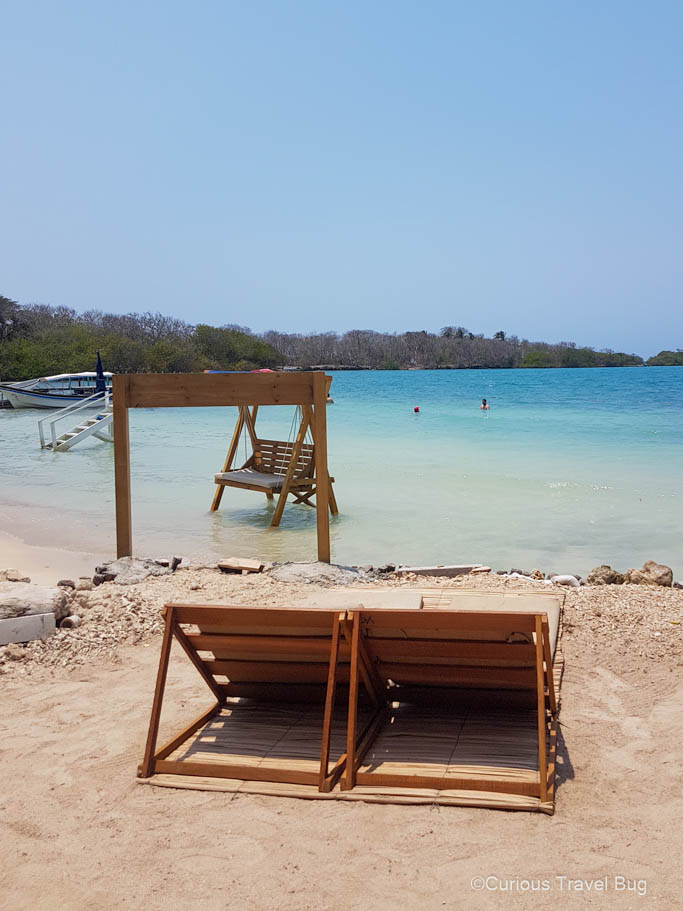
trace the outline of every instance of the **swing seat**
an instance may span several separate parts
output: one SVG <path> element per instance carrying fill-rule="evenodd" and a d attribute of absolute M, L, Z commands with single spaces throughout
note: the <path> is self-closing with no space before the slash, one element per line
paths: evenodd
<path fill-rule="evenodd" d="M 265 492 L 280 492 L 294 449 L 294 442 L 254 439 L 254 453 L 240 469 L 215 474 L 215 484 Z M 314 445 L 302 443 L 290 487 L 311 487 L 314 483 L 313 473 L 314 467 Z"/>
<path fill-rule="evenodd" d="M 271 527 L 278 527 L 289 493 L 293 495 L 295 503 L 314 507 L 313 498 L 317 498 L 318 480 L 316 476 L 314 442 L 303 442 L 308 428 L 312 434 L 313 413 L 309 406 L 303 406 L 301 422 L 296 438 L 292 441 L 261 439 L 256 436 L 254 424 L 255 408 L 251 413 L 247 406 L 241 406 L 238 420 L 228 454 L 222 471 L 214 475 L 216 490 L 211 508 L 215 512 L 220 504 L 224 488 L 231 487 L 265 493 L 270 501 L 278 494 L 278 501 L 271 519 Z M 242 430 L 246 427 L 251 439 L 252 454 L 240 468 L 231 468 Z M 332 487 L 334 479 L 328 475 L 326 481 L 329 508 L 334 516 L 339 512 Z"/>
<path fill-rule="evenodd" d="M 245 489 L 252 489 L 260 491 L 267 491 L 280 492 L 285 476 L 276 474 L 262 472 L 249 468 L 242 468 L 233 471 L 216 474 L 214 479 L 216 484 Z"/>

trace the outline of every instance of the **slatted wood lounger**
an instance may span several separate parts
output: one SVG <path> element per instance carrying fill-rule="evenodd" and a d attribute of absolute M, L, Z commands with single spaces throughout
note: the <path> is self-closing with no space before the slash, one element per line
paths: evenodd
<path fill-rule="evenodd" d="M 344 770 L 346 737 L 343 718 L 334 719 L 336 683 L 348 681 L 349 649 L 343 636 L 339 611 L 172 604 L 164 607 L 165 625 L 158 673 L 145 754 L 137 775 L 142 778 L 165 773 L 316 786 L 321 791 L 330 791 Z M 156 746 L 172 640 L 176 639 L 217 700 L 214 705 L 161 748 Z M 330 753 L 337 757 L 329 769 Z"/>
<path fill-rule="evenodd" d="M 544 611 L 487 611 L 429 610 L 396 612 L 364 610 L 349 614 L 352 642 L 347 762 L 340 787 L 357 791 L 418 794 L 421 789 L 462 800 L 470 793 L 474 803 L 486 803 L 487 791 L 493 805 L 504 796 L 511 806 L 553 813 L 557 707 L 552 672 L 552 657 L 557 639 L 560 603 L 544 603 Z M 375 688 L 380 687 L 386 701 L 384 720 L 374 740 L 365 740 L 357 747 L 355 705 L 363 669 L 372 668 Z"/>

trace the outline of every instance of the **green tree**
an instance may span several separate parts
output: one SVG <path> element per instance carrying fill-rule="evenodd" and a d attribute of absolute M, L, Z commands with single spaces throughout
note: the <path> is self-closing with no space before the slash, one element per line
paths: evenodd
<path fill-rule="evenodd" d="M 683 350 L 679 349 L 675 351 L 667 350 L 661 351 L 655 356 L 649 358 L 646 362 L 647 366 L 683 366 Z"/>
<path fill-rule="evenodd" d="M 523 368 L 548 368 L 553 366 L 552 359 L 548 353 L 540 349 L 535 349 L 525 353 L 522 359 L 521 366 Z"/>

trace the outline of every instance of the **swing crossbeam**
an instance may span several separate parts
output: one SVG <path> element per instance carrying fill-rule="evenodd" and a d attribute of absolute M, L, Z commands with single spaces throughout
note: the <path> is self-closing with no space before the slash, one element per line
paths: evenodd
<path fill-rule="evenodd" d="M 260 439 L 257 435 L 255 425 L 257 407 L 239 406 L 238 419 L 222 471 L 215 475 L 216 490 L 210 510 L 215 511 L 219 508 L 224 488 L 231 487 L 265 493 L 267 499 L 272 500 L 275 494 L 280 494 L 271 522 L 271 528 L 279 525 L 289 493 L 295 497 L 294 502 L 314 506 L 311 501 L 318 489 L 315 474 L 315 417 L 312 407 L 304 405 L 301 410 L 301 420 L 295 439 L 291 441 Z M 250 438 L 252 447 L 252 454 L 240 468 L 232 468 L 241 436 L 245 429 Z M 333 515 L 339 513 L 332 486 L 334 478 L 328 476 L 329 508 Z M 314 442 L 305 442 L 308 433 Z"/>

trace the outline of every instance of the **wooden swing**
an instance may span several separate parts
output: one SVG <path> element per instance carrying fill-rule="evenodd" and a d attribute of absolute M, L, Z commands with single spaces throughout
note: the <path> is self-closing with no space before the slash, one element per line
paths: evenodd
<path fill-rule="evenodd" d="M 315 444 L 312 472 L 314 476 L 306 487 L 288 487 L 297 497 L 310 491 L 315 493 L 317 536 L 317 557 L 319 561 L 330 563 L 329 508 L 336 514 L 337 509 L 328 481 L 326 423 L 326 403 L 332 378 L 319 371 L 302 373 L 275 372 L 264 374 L 130 374 L 113 376 L 115 501 L 117 557 L 133 555 L 129 410 L 137 408 L 219 407 L 234 406 L 250 409 L 252 429 L 257 405 L 276 405 L 301 406 L 305 410 Z M 240 437 L 236 434 L 226 464 L 226 471 L 231 467 Z M 298 457 L 293 455 L 286 464 L 294 463 L 290 480 L 302 480 L 294 477 Z M 222 485 L 217 492 L 212 509 L 218 507 Z M 311 497 L 302 496 L 308 503 Z"/>
<path fill-rule="evenodd" d="M 268 500 L 273 500 L 276 492 L 279 496 L 271 522 L 271 527 L 277 527 L 280 523 L 288 495 L 294 495 L 294 502 L 312 506 L 317 488 L 315 473 L 315 417 L 312 405 L 303 405 L 296 412 L 301 416 L 295 439 L 289 441 L 262 439 L 258 437 L 255 426 L 258 406 L 240 405 L 237 421 L 222 471 L 215 475 L 216 489 L 210 509 L 214 512 L 219 508 L 225 486 L 264 492 Z M 232 469 L 241 437 L 245 428 L 251 443 L 252 453 L 240 468 Z M 339 513 L 332 485 L 334 478 L 329 476 L 329 509 L 334 516 Z"/>

